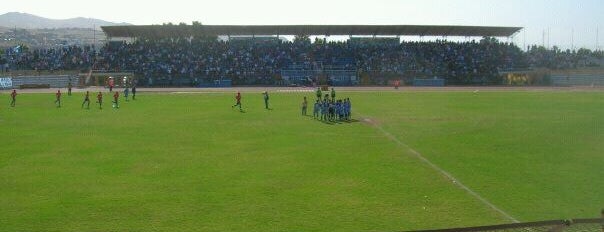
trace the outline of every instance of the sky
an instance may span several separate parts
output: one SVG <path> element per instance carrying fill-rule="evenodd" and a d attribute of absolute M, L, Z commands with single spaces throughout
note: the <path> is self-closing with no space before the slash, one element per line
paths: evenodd
<path fill-rule="evenodd" d="M 204 24 L 215 25 L 241 24 L 246 25 L 273 24 L 355 24 L 414 25 L 460 25 L 483 26 L 517 26 L 526 28 L 509 40 L 521 47 L 532 44 L 555 46 L 563 48 L 604 48 L 604 0 L 438 0 L 310 0 L 296 1 L 274 0 L 216 0 L 212 1 L 196 0 L 144 1 L 110 0 L 97 1 L 79 0 L 8 0 L 0 10 L 0 14 L 8 12 L 23 12 L 55 19 L 63 19 L 77 17 L 90 17 L 116 22 L 125 22 L 138 25 L 151 24 L 173 23 L 199 21 Z"/>

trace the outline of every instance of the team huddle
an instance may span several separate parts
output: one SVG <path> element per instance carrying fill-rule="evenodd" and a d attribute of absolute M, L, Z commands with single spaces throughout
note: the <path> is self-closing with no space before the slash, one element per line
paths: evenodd
<path fill-rule="evenodd" d="M 349 98 L 341 99 L 336 100 L 336 94 L 334 89 L 332 88 L 330 94 L 323 96 L 320 88 L 318 88 L 316 92 L 317 99 L 313 106 L 313 118 L 318 119 L 322 121 L 346 121 L 351 119 L 351 102 Z M 302 115 L 307 115 L 308 102 L 305 96 L 302 105 Z"/>
<path fill-rule="evenodd" d="M 323 121 L 343 121 L 351 119 L 351 105 L 350 100 L 348 98 L 341 100 L 333 100 L 323 99 L 323 101 L 317 100 L 314 105 L 313 114 L 313 118 L 319 119 Z"/>

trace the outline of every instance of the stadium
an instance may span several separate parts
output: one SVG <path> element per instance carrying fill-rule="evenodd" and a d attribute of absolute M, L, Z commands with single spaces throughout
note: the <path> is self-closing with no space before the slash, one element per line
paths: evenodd
<path fill-rule="evenodd" d="M 48 47 L 21 44 L 3 48 L 0 65 L 0 118 L 2 146 L 0 152 L 0 231 L 464 231 L 604 231 L 604 58 L 604 51 L 597 49 L 563 49 L 538 45 L 521 46 L 512 39 L 524 31 L 524 27 L 463 25 L 207 25 L 195 22 L 184 24 L 102 26 L 104 45 L 76 44 Z"/>

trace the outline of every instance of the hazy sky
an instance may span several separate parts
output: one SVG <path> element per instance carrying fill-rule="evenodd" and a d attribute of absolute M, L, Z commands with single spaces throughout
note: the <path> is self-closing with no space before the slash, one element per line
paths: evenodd
<path fill-rule="evenodd" d="M 160 24 L 166 22 L 185 22 L 189 24 L 193 21 L 199 21 L 205 24 L 370 24 L 466 25 L 487 26 L 525 26 L 525 30 L 514 37 L 513 41 L 522 47 L 526 39 L 526 44 L 543 44 L 543 31 L 550 31 L 550 45 L 557 45 L 564 48 L 571 47 L 572 31 L 574 31 L 574 47 L 595 48 L 597 34 L 604 38 L 604 0 L 447 0 L 316 0 L 285 1 L 281 0 L 221 0 L 207 1 L 203 0 L 139 1 L 117 0 L 89 1 L 57 0 L 9 0 L 2 5 L 1 13 L 14 11 L 31 13 L 45 17 L 60 19 L 76 17 L 92 17 L 117 22 L 126 22 L 136 24 Z M 604 48 L 604 39 L 599 39 L 599 49 Z"/>

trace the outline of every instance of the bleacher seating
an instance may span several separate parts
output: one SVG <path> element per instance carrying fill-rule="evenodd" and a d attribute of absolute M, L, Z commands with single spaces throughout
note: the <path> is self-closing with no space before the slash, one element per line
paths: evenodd
<path fill-rule="evenodd" d="M 12 83 L 13 87 L 18 87 L 23 85 L 25 86 L 29 85 L 33 86 L 42 85 L 47 85 L 51 88 L 63 88 L 67 87 L 70 80 L 74 86 L 78 83 L 77 76 L 61 75 L 57 75 L 55 76 L 21 76 L 12 78 Z"/>

